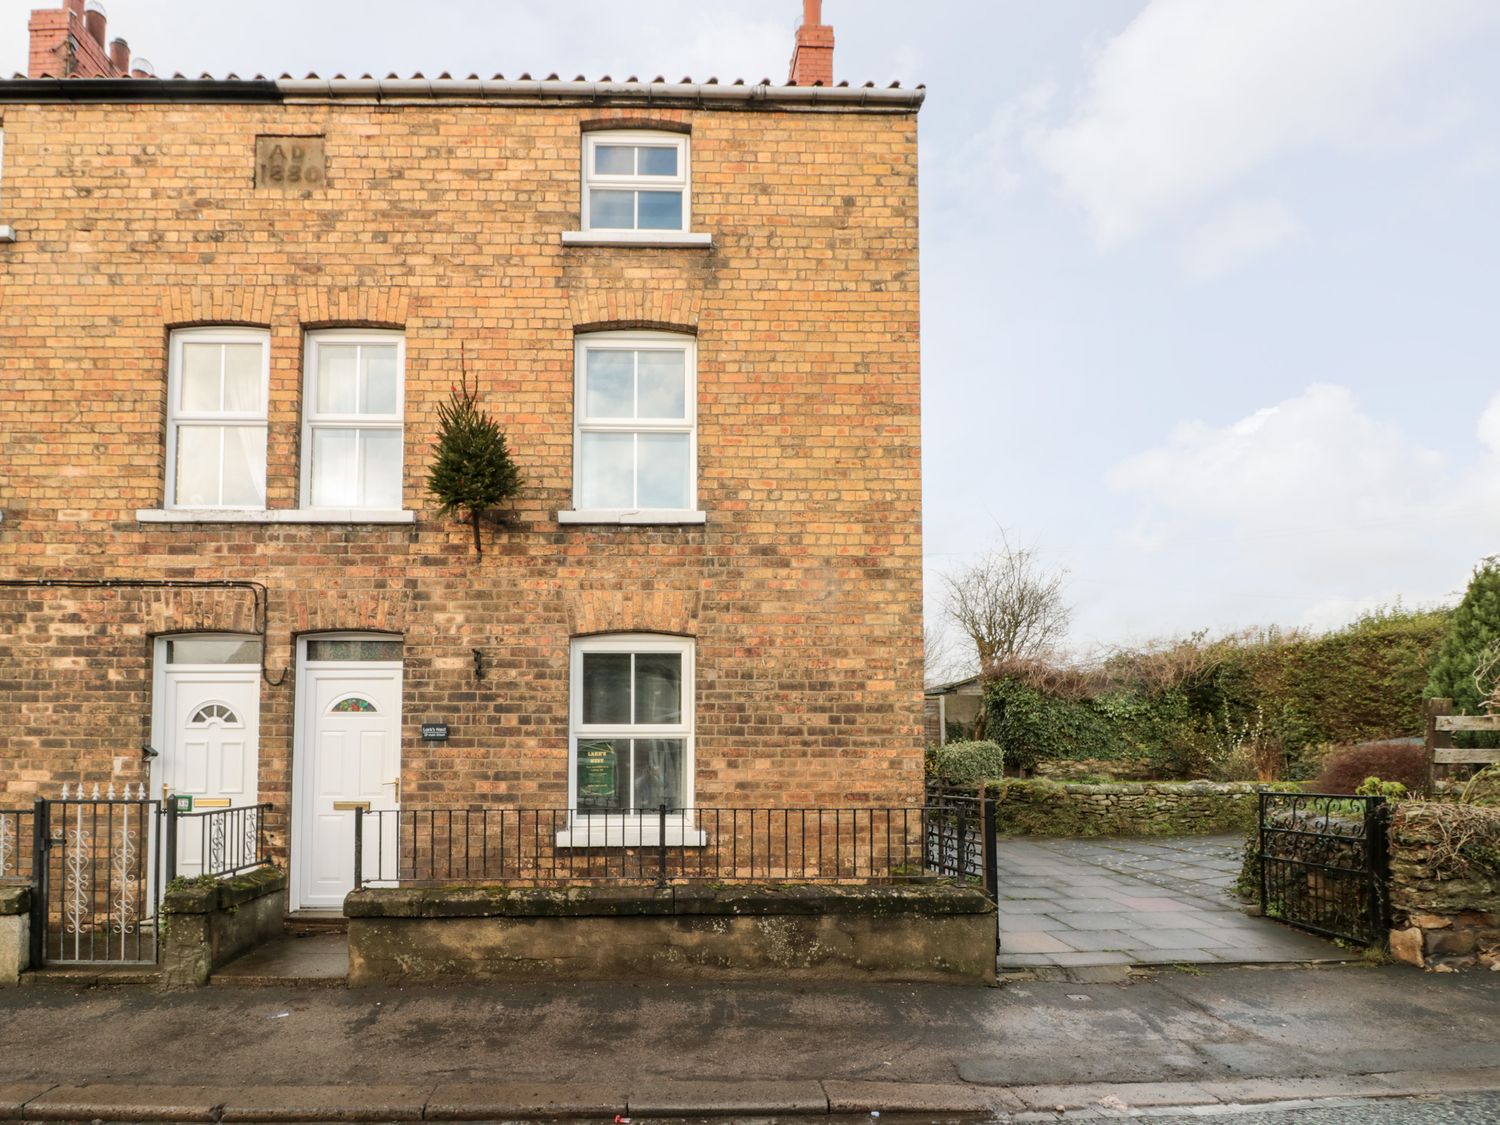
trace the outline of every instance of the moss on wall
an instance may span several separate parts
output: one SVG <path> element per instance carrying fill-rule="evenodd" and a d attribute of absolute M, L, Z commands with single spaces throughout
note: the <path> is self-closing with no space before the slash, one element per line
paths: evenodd
<path fill-rule="evenodd" d="M 1255 826 L 1259 792 L 1268 787 L 1253 783 L 1159 782 L 1092 784 L 1067 784 L 1035 779 L 1006 781 L 989 787 L 997 802 L 997 828 L 1002 836 L 1068 837 L 1201 835 L 1245 831 Z"/>

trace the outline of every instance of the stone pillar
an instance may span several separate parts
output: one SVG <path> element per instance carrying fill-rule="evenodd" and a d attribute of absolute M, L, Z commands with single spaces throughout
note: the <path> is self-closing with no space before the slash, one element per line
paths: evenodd
<path fill-rule="evenodd" d="M 17 984 L 21 973 L 29 969 L 29 952 L 31 887 L 22 885 L 0 886 L 0 987 Z"/>

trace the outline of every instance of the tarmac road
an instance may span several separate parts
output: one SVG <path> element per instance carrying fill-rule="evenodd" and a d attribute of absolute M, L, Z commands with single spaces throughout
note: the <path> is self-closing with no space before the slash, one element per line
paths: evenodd
<path fill-rule="evenodd" d="M 1500 1091 L 1500 974 L 1423 974 L 1406 967 L 1228 969 L 1120 983 L 1016 982 L 996 990 L 936 986 L 616 983 L 395 989 L 225 988 L 164 995 L 136 988 L 75 990 L 40 985 L 0 991 L 0 1082 L 224 1087 L 251 1082 L 292 1087 L 382 1084 L 430 1094 L 436 1083 L 522 1083 L 610 1087 L 636 1098 L 687 1080 L 710 1084 L 783 1083 L 803 1093 L 841 1083 L 925 1084 L 987 1096 L 996 1109 L 1017 1112 L 1062 1101 L 1077 1111 L 1112 1093 L 1137 1107 L 1300 1098 Z"/>
<path fill-rule="evenodd" d="M 1232 1122 L 1236 1125 L 1490 1125 L 1500 1121 L 1500 1094 L 1476 1094 L 1460 1096 L 1377 1101 L 1363 1100 L 1293 1109 L 1250 1107 L 1205 1115 L 1201 1110 L 1182 1110 L 1169 1115 L 1150 1115 L 1130 1119 L 1150 1125 L 1183 1125 L 1186 1120 Z"/>

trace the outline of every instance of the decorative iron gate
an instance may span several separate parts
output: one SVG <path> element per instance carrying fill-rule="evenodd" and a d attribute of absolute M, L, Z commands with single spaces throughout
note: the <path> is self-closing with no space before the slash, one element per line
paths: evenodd
<path fill-rule="evenodd" d="M 224 876 L 268 863 L 265 828 L 269 804 L 180 813 L 175 802 L 148 800 L 145 786 L 128 786 L 118 798 L 112 785 L 102 796 L 97 785 L 87 797 L 81 785 L 71 797 L 65 784 L 62 799 L 37 799 L 30 810 L 0 810 L 0 878 L 29 876 L 32 884 L 31 964 L 155 964 L 160 896 L 175 875 Z"/>
<path fill-rule="evenodd" d="M 32 952 L 34 964 L 126 963 L 155 964 L 157 952 L 157 912 L 162 884 L 161 825 L 163 817 L 161 802 L 146 800 L 144 786 L 117 797 L 112 786 L 102 798 L 97 788 L 87 798 L 81 788 L 71 798 L 65 785 L 62 799 L 37 801 L 34 812 Z"/>
<path fill-rule="evenodd" d="M 1364 945 L 1381 945 L 1387 940 L 1389 927 L 1387 824 L 1389 811 L 1384 798 L 1294 793 L 1261 793 L 1259 811 L 1260 904 L 1265 914 L 1300 928 Z"/>
<path fill-rule="evenodd" d="M 980 880 L 990 898 L 994 901 L 998 896 L 998 881 L 996 843 L 997 836 L 995 801 L 986 795 L 958 791 L 942 787 L 928 786 L 924 811 L 924 859 L 927 870 L 944 876 Z"/>

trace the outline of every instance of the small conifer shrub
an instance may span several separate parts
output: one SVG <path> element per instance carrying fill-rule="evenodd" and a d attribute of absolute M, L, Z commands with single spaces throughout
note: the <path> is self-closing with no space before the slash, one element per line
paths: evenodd
<path fill-rule="evenodd" d="M 1474 674 L 1486 655 L 1486 649 L 1500 639 L 1500 557 L 1488 557 L 1477 565 L 1462 600 L 1452 616 L 1448 632 L 1435 654 L 1425 695 L 1430 698 L 1450 698 L 1459 713 L 1477 714 L 1485 702 Z"/>
<path fill-rule="evenodd" d="M 479 404 L 477 390 L 471 387 L 464 362 L 461 383 L 452 388 L 449 402 L 439 405 L 439 427 L 432 466 L 428 478 L 428 492 L 440 502 L 439 515 L 457 515 L 471 524 L 476 554 L 482 556 L 481 519 L 494 517 L 495 510 L 519 493 L 524 481 L 509 451 L 503 429 Z"/>

